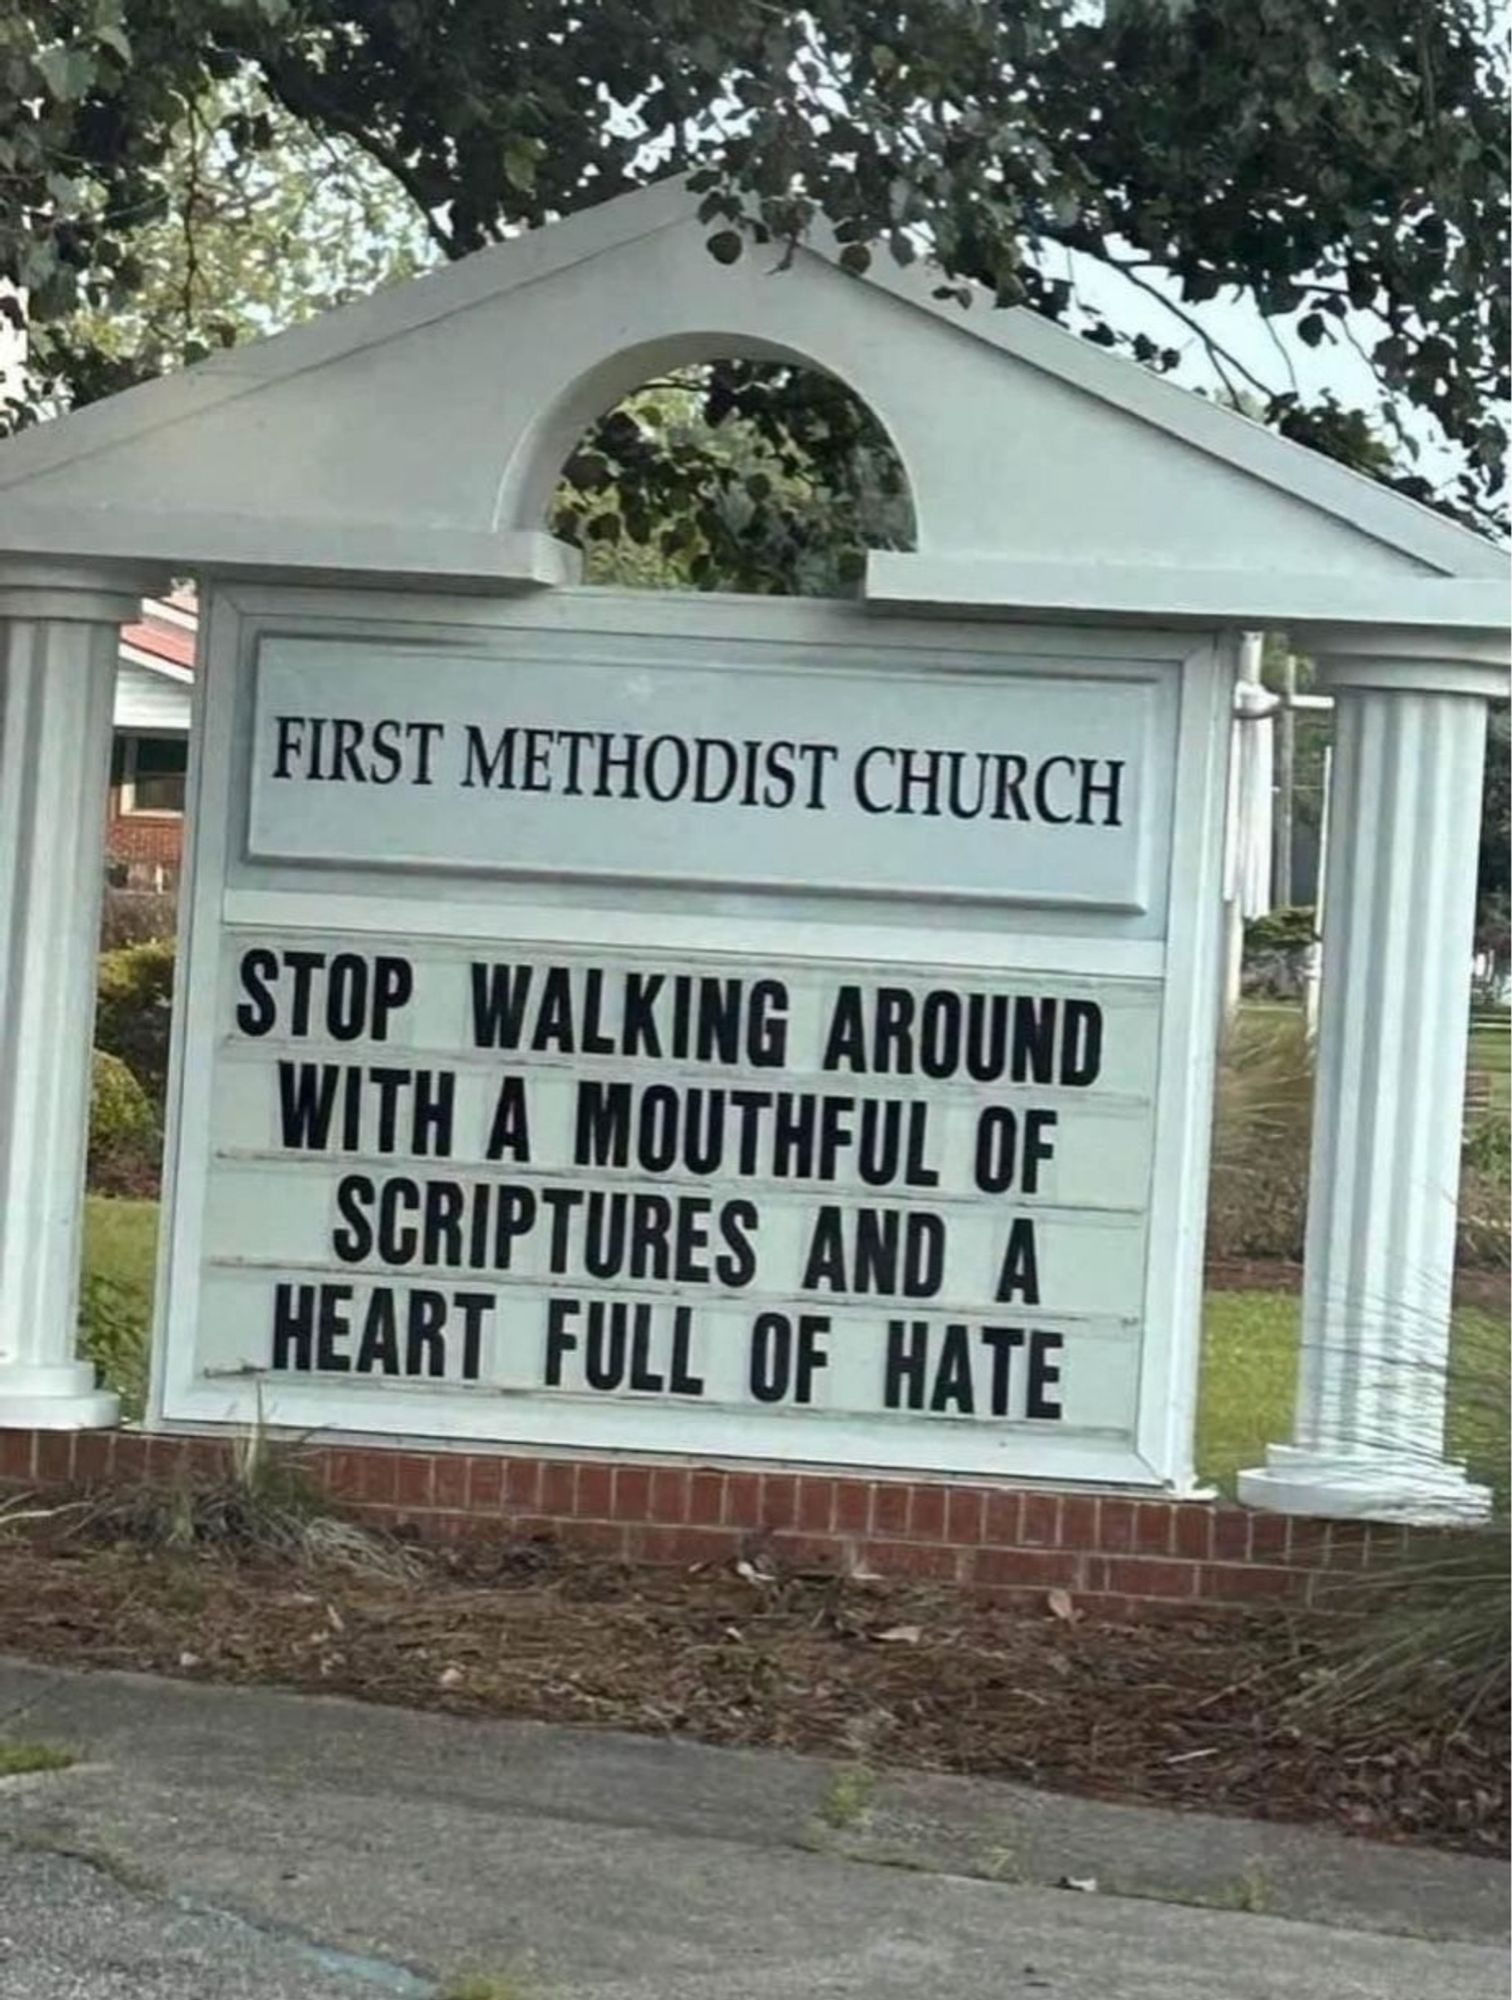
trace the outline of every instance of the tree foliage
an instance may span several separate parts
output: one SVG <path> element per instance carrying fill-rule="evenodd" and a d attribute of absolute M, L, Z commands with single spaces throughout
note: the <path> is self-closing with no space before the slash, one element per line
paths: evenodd
<path fill-rule="evenodd" d="M 1476 0 L 818 0 L 798 11 L 740 0 L 98 0 L 13 0 L 0 18 L 0 276 L 26 291 L 38 340 L 27 397 L 84 400 L 259 320 L 243 299 L 218 300 L 212 314 L 155 315 L 137 337 L 106 338 L 107 318 L 132 310 L 167 258 L 161 231 L 185 233 L 197 211 L 185 161 L 209 157 L 194 127 L 213 115 L 215 168 L 284 239 L 313 245 L 320 225 L 288 209 L 289 182 L 274 156 L 317 179 L 331 157 L 404 193 L 406 218 L 441 256 L 458 256 L 507 231 L 606 198 L 673 166 L 692 172 L 716 256 L 781 255 L 824 217 L 857 272 L 877 255 L 938 258 L 945 287 L 975 279 L 1003 303 L 1025 303 L 1161 370 L 1198 342 L 1228 388 L 1289 434 L 1483 524 L 1498 518 L 1507 380 L 1505 59 Z M 1307 344 L 1354 343 L 1367 356 L 1389 413 L 1384 439 L 1376 412 L 1268 381 L 1215 335 L 1202 304 L 1241 291 Z M 1068 255 L 1115 273 L 1140 312 L 1114 317 L 1074 300 Z M 1458 469 L 1445 493 L 1410 464 L 1424 427 L 1450 444 Z M 383 264 L 388 222 L 352 226 L 358 263 Z M 1144 330 L 1153 298 L 1171 334 Z"/>

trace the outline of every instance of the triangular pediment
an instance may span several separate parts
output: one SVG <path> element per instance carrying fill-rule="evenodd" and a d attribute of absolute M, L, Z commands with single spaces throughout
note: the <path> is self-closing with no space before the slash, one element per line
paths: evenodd
<path fill-rule="evenodd" d="M 782 271 L 773 252 L 752 247 L 731 267 L 710 258 L 692 199 L 675 181 L 620 198 L 323 317 L 51 422 L 0 445 L 0 553 L 164 561 L 181 572 L 391 575 L 474 586 L 565 581 L 570 559 L 544 533 L 544 510 L 561 464 L 588 420 L 663 367 L 729 352 L 805 361 L 847 381 L 889 429 L 911 480 L 922 556 L 1135 571 L 1261 572 L 1349 582 L 1500 578 L 1500 553 L 1474 534 L 1028 313 L 937 300 L 927 271 L 883 269 L 857 280 L 822 245 L 801 250 Z"/>

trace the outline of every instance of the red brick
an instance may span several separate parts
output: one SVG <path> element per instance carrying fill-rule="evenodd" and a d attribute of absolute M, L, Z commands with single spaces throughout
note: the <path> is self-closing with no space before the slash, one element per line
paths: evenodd
<path fill-rule="evenodd" d="M 333 1449 L 326 1454 L 326 1476 L 325 1491 L 334 1500 L 355 1500 L 360 1497 L 359 1452 L 343 1449 Z"/>
<path fill-rule="evenodd" d="M 114 1456 L 113 1475 L 118 1481 L 135 1482 L 145 1478 L 148 1462 L 148 1437 L 139 1431 L 122 1431 L 117 1434 L 116 1447 Z"/>
<path fill-rule="evenodd" d="M 381 1449 L 364 1451 L 361 1455 L 359 1474 L 360 1494 L 366 1500 L 381 1504 L 394 1504 L 397 1499 L 397 1469 L 401 1454 Z"/>
<path fill-rule="evenodd" d="M 1308 1579 L 1305 1573 L 1278 1567 L 1249 1564 L 1215 1565 L 1200 1566 L 1197 1594 L 1218 1604 L 1304 1595 Z"/>
<path fill-rule="evenodd" d="M 1373 1521 L 1367 1524 L 1366 1561 L 1370 1568 L 1389 1566 L 1398 1561 L 1409 1545 L 1408 1531 L 1399 1524 Z"/>
<path fill-rule="evenodd" d="M 941 1543 L 919 1543 L 903 1541 L 868 1541 L 862 1552 L 864 1567 L 881 1575 L 895 1575 L 942 1580 L 955 1580 L 959 1571 L 959 1552 Z"/>
<path fill-rule="evenodd" d="M 1296 1573 L 1304 1576 L 1306 1601 L 1311 1606 L 1328 1613 L 1359 1613 L 1379 1604 L 1380 1590 L 1378 1580 L 1363 1576 L 1359 1570 L 1316 1570 Z"/>
<path fill-rule="evenodd" d="M 723 1520 L 725 1478 L 721 1471 L 699 1470 L 692 1473 L 689 1486 L 688 1517 L 690 1524 L 698 1526 L 718 1526 Z"/>
<path fill-rule="evenodd" d="M 1034 1547 L 1055 1547 L 1060 1542 L 1062 1496 L 1056 1493 L 1036 1490 L 1023 1493 L 1019 1537 L 1019 1545 Z"/>
<path fill-rule="evenodd" d="M 582 1463 L 578 1469 L 574 1505 L 577 1516 L 604 1521 L 613 1519 L 613 1497 L 614 1468 L 610 1463 Z"/>
<path fill-rule="evenodd" d="M 1106 1557 L 1102 1588 L 1134 1598 L 1190 1598 L 1194 1592 L 1198 1573 L 1196 1564 L 1154 1559 Z"/>
<path fill-rule="evenodd" d="M 632 1560 L 683 1566 L 714 1566 L 733 1560 L 739 1551 L 740 1537 L 736 1530 L 656 1523 L 630 1526 L 627 1531 L 627 1549 Z"/>
<path fill-rule="evenodd" d="M 1337 1521 L 1330 1524 L 1329 1543 L 1329 1567 L 1346 1570 L 1362 1568 L 1366 1563 L 1369 1537 L 1366 1523 L 1359 1521 Z"/>
<path fill-rule="evenodd" d="M 1060 1534 L 1060 1546 L 1073 1550 L 1091 1550 L 1097 1546 L 1097 1515 L 1098 1501 L 1095 1495 L 1079 1493 L 1062 1495 Z"/>
<path fill-rule="evenodd" d="M 502 1505 L 504 1480 L 504 1461 L 494 1455 L 473 1455 L 468 1460 L 467 1506 L 473 1513 L 481 1515 L 498 1513 Z"/>
<path fill-rule="evenodd" d="M 914 1541 L 943 1540 L 946 1532 L 946 1492 L 942 1486 L 916 1485 L 910 1489 L 908 1524 L 908 1538 Z"/>
<path fill-rule="evenodd" d="M 1289 1553 L 1291 1522 L 1286 1515 L 1257 1513 L 1251 1518 L 1250 1559 L 1256 1562 L 1285 1562 Z"/>
<path fill-rule="evenodd" d="M 504 1503 L 507 1510 L 534 1510 L 538 1504 L 540 1487 L 541 1461 L 533 1459 L 521 1458 L 505 1460 L 504 1485 Z"/>
<path fill-rule="evenodd" d="M 401 1507 L 412 1510 L 429 1508 L 432 1504 L 435 1461 L 430 1453 L 406 1453 L 398 1456 L 394 1469 L 394 1485 L 388 1497 Z M 357 1455 L 356 1488 L 358 1495 L 364 1497 L 380 1497 L 369 1493 L 367 1461 L 373 1454 L 364 1453 Z"/>
<path fill-rule="evenodd" d="M 113 1433 L 107 1429 L 79 1433 L 74 1452 L 74 1477 L 80 1484 L 88 1486 L 104 1484 L 110 1479 L 114 1440 Z"/>
<path fill-rule="evenodd" d="M 909 1503 L 909 1488 L 903 1484 L 891 1480 L 877 1482 L 873 1490 L 872 1511 L 872 1533 L 902 1536 L 907 1531 Z"/>
<path fill-rule="evenodd" d="M 643 1521 L 648 1517 L 651 1482 L 651 1470 L 643 1466 L 618 1465 L 614 1472 L 613 1515 L 615 1519 L 625 1521 Z"/>
<path fill-rule="evenodd" d="M 1302 1517 L 1292 1519 L 1289 1551 L 1291 1560 L 1295 1565 L 1312 1569 L 1327 1568 L 1329 1559 L 1330 1525 L 1327 1521 Z"/>
<path fill-rule="evenodd" d="M 864 1534 L 869 1530 L 871 1514 L 871 1487 L 868 1482 L 856 1479 L 835 1480 L 834 1528 L 840 1534 Z"/>
<path fill-rule="evenodd" d="M 805 1476 L 799 1482 L 795 1522 L 800 1530 L 812 1533 L 827 1534 L 831 1528 L 834 1512 L 834 1480 L 825 1477 Z"/>
<path fill-rule="evenodd" d="M 1173 1507 L 1173 1552 L 1179 1556 L 1191 1560 L 1206 1560 L 1211 1552 L 1214 1515 L 1211 1507 L 1202 1503 L 1183 1503 Z"/>
<path fill-rule="evenodd" d="M 556 1537 L 578 1549 L 623 1560 L 627 1552 L 627 1537 L 640 1531 L 622 1523 L 606 1520 L 574 1518 L 549 1524 L 551 1531 Z"/>
<path fill-rule="evenodd" d="M 555 1519 L 572 1515 L 574 1511 L 578 1467 L 574 1462 L 567 1460 L 547 1460 L 542 1463 L 538 1507 L 542 1514 Z"/>
<path fill-rule="evenodd" d="M 432 1500 L 436 1508 L 448 1511 L 466 1511 L 468 1503 L 468 1461 L 466 1456 L 458 1453 L 440 1453 L 433 1455 Z"/>
<path fill-rule="evenodd" d="M 1172 1506 L 1166 1501 L 1140 1502 L 1135 1509 L 1134 1532 L 1134 1551 L 1140 1555 L 1161 1556 L 1169 1554 L 1172 1544 Z"/>
<path fill-rule="evenodd" d="M 73 1453 L 75 1433 L 63 1431 L 40 1431 L 37 1436 L 35 1458 L 35 1478 L 42 1487 L 70 1484 L 73 1473 Z"/>
<path fill-rule="evenodd" d="M 792 1526 L 796 1517 L 797 1493 L 797 1480 L 793 1475 L 765 1473 L 762 1476 L 760 1525 L 770 1530 L 778 1530 Z"/>
<path fill-rule="evenodd" d="M 779 1565 L 793 1571 L 832 1573 L 842 1567 L 844 1553 L 842 1545 L 829 1535 L 806 1535 L 800 1532 L 790 1531 L 772 1534 L 767 1546 Z"/>
<path fill-rule="evenodd" d="M 1099 1500 L 1097 1546 L 1106 1551 L 1124 1553 L 1132 1551 L 1134 1544 L 1135 1507 L 1132 1501 L 1103 1497 Z"/>
<path fill-rule="evenodd" d="M 1213 1558 L 1219 1561 L 1245 1561 L 1249 1557 L 1251 1515 L 1238 1507 L 1222 1506 L 1213 1517 L 1211 1543 Z"/>
<path fill-rule="evenodd" d="M 690 1481 L 688 1472 L 680 1468 L 659 1467 L 652 1469 L 648 1514 L 650 1520 L 663 1523 L 680 1524 L 687 1522 L 689 1513 Z"/>
<path fill-rule="evenodd" d="M 28 1482 L 34 1477 L 34 1453 L 37 1434 L 30 1430 L 6 1429 L 0 1431 L 0 1479 Z"/>
<path fill-rule="evenodd" d="M 227 1445 L 222 1439 L 194 1437 L 181 1440 L 181 1459 L 183 1468 L 196 1484 L 218 1482 L 226 1476 L 230 1467 L 230 1456 Z M 295 1470 L 318 1492 L 326 1487 L 326 1452 L 301 1450 L 294 1459 Z M 79 1477 L 79 1447 L 83 1445 L 88 1434 L 81 1433 L 75 1447 L 75 1474 Z"/>
<path fill-rule="evenodd" d="M 1065 1550 L 1042 1548 L 982 1549 L 977 1554 L 974 1573 L 978 1582 L 984 1588 L 1014 1587 L 1047 1590 L 1053 1588 L 1076 1589 L 1081 1583 L 1082 1559 L 1077 1553 Z"/>
<path fill-rule="evenodd" d="M 746 1472 L 731 1472 L 725 1476 L 723 1518 L 725 1524 L 747 1529 L 755 1529 L 761 1525 L 761 1474 Z"/>
<path fill-rule="evenodd" d="M 992 1489 L 987 1493 L 983 1534 L 984 1543 L 996 1546 L 1013 1546 L 1019 1541 L 1020 1533 L 1022 1495 L 1016 1490 Z"/>
<path fill-rule="evenodd" d="M 975 1547 L 981 1543 L 983 1532 L 985 1494 L 978 1488 L 956 1488 L 949 1491 L 947 1501 L 946 1537 L 954 1545 Z"/>

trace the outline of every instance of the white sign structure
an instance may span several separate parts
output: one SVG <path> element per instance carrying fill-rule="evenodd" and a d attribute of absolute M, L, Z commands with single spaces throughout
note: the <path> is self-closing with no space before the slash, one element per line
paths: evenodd
<path fill-rule="evenodd" d="M 1284 632 L 1334 703 L 1327 912 L 1295 1422 L 1238 1481 L 1241 1500 L 1289 1512 L 1459 1521 L 1492 1503 L 1446 1440 L 1455 1221 L 1486 706 L 1507 688 L 1505 554 L 1463 527 L 1047 322 L 877 257 L 864 278 L 829 235 L 716 263 L 696 197 L 676 180 L 630 194 L 0 442 L 0 1425 L 63 1430 L 112 1424 L 119 1408 L 76 1345 L 103 807 L 120 628 L 175 577 L 197 580 L 202 620 L 150 1425 L 198 1427 L 266 1420 L 305 1431 L 1096 1481 L 1190 1493 L 1207 1151 L 1217 1024 L 1223 794 L 1239 633 Z M 549 533 L 553 494 L 587 427 L 650 380 L 722 357 L 817 369 L 849 387 L 894 444 L 912 508 L 913 547 L 870 551 L 854 601 L 825 605 L 581 590 L 578 555 Z"/>
<path fill-rule="evenodd" d="M 1191 1063 L 1170 1061 L 1166 990 L 1173 954 L 1190 968 L 1214 941 L 1171 935 L 1173 844 L 1201 857 L 1216 810 L 1205 723 L 1225 676 L 1214 651 L 1159 637 L 989 636 L 901 621 L 861 650 L 846 606 L 656 606 L 587 592 L 544 618 L 515 610 L 398 638 L 360 618 L 294 637 L 289 603 L 240 593 L 215 605 L 199 798 L 209 803 L 195 870 L 163 1414 L 224 1421 L 258 1405 L 274 1421 L 334 1428 L 908 1466 L 1168 1478 L 1172 1265 L 1151 1247 L 1178 1207 Z"/>

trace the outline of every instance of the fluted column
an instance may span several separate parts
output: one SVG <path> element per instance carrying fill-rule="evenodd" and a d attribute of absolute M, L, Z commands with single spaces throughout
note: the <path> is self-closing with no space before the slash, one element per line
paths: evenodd
<path fill-rule="evenodd" d="M 1334 642 L 1319 653 L 1320 678 L 1336 698 L 1326 866 L 1327 882 L 1299 1369 L 1293 1442 L 1270 1447 L 1264 1467 L 1239 1474 L 1239 1496 L 1252 1504 L 1289 1512 L 1430 1521 L 1477 1518 L 1490 1498 L 1446 1454 L 1449 1339 L 1487 697 L 1504 689 L 1505 679 L 1468 640 L 1427 653 L 1423 641 L 1387 637 Z"/>
<path fill-rule="evenodd" d="M 32 567 L 25 571 L 0 568 L 0 1425 L 70 1429 L 111 1423 L 117 1415 L 116 1397 L 96 1390 L 93 1369 L 76 1358 L 81 1226 L 105 813 L 119 624 L 137 615 L 140 593 L 115 577 Z"/>

